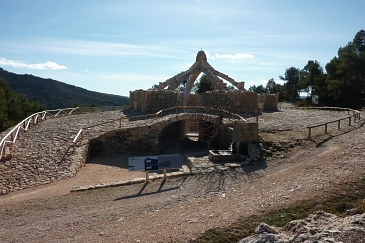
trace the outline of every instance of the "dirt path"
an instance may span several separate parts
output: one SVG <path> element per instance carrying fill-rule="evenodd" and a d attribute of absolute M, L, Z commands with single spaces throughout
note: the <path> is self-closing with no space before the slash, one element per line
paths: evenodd
<path fill-rule="evenodd" d="M 78 187 L 106 183 L 110 183 L 127 180 L 140 177 L 145 178 L 145 172 L 128 172 L 126 162 L 129 155 L 105 155 L 91 159 L 85 166 L 80 169 L 76 176 L 71 178 L 49 184 L 26 189 L 5 195 L 1 196 L 0 201 L 0 205 L 14 204 L 20 202 L 32 199 L 43 198 L 47 198 L 67 195 L 70 194 L 70 190 Z"/>

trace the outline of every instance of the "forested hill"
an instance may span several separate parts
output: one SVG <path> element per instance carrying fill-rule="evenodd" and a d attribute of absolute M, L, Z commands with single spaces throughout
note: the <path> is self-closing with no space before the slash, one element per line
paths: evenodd
<path fill-rule="evenodd" d="M 48 109 L 52 109 L 73 107 L 76 103 L 79 106 L 89 106 L 93 105 L 100 106 L 121 106 L 126 104 L 130 101 L 128 97 L 115 95 L 96 92 L 88 90 L 51 79 L 46 79 L 26 74 L 23 75 L 12 73 L 0 68 L 0 79 L 3 79 L 10 84 L 12 90 L 16 92 L 25 94 L 30 102 L 38 101 Z"/>

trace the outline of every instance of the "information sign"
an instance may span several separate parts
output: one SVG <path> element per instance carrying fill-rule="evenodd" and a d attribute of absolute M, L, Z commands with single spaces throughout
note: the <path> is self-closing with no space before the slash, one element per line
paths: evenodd
<path fill-rule="evenodd" d="M 130 157 L 128 161 L 128 170 L 131 171 L 153 171 L 157 170 L 176 169 L 182 168 L 183 160 L 180 154 L 174 154 L 170 155 L 164 155 L 152 156 L 134 157 Z"/>

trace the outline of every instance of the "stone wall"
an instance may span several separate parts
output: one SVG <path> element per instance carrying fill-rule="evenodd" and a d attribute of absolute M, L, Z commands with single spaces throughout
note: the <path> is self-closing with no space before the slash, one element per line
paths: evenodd
<path fill-rule="evenodd" d="M 73 135 L 66 126 L 71 124 L 64 121 L 66 117 L 61 118 L 49 119 L 33 127 L 25 133 L 21 134 L 21 138 L 12 146 L 12 155 L 8 160 L 0 161 L 0 195 L 27 188 L 50 183 L 71 177 L 75 175 L 80 167 L 84 164 L 87 156 L 87 150 L 82 147 L 74 150 L 70 146 L 70 136 Z M 67 117 L 73 118 L 81 115 Z"/>
<path fill-rule="evenodd" d="M 146 106 L 148 111 L 156 112 L 160 110 L 164 109 L 178 105 L 180 105 L 181 101 L 181 93 L 173 91 L 167 90 L 159 90 L 155 91 L 155 90 L 147 93 L 147 104 Z"/>
<path fill-rule="evenodd" d="M 119 153 L 142 154 L 150 155 L 158 154 L 159 150 L 158 139 L 159 132 L 157 129 L 153 129 L 149 126 L 138 126 L 140 127 L 129 128 L 125 128 L 114 131 L 108 132 L 96 138 L 92 139 L 89 143 L 89 154 L 94 154 L 105 153 L 103 154 Z"/>
<path fill-rule="evenodd" d="M 138 90 L 134 91 L 130 91 L 130 105 L 133 109 L 144 112 L 157 112 L 160 110 L 172 107 L 178 105 L 180 105 L 181 101 L 181 93 L 173 91 L 167 90 Z"/>
<path fill-rule="evenodd" d="M 216 116 L 201 114 L 182 114 L 175 116 L 165 117 L 153 124 L 147 125 L 140 125 L 135 127 L 123 128 L 108 132 L 107 132 L 89 141 L 89 154 L 108 153 L 121 153 L 138 154 L 155 155 L 163 152 L 175 143 L 181 141 L 186 133 L 185 128 L 185 121 L 189 122 L 194 121 L 205 120 L 216 124 L 219 118 Z"/>
<path fill-rule="evenodd" d="M 197 106 L 198 104 L 198 98 L 199 98 L 198 94 L 191 94 L 190 93 L 189 98 L 185 99 L 184 98 L 182 104 L 185 106 Z"/>
<path fill-rule="evenodd" d="M 246 153 L 242 151 L 248 149 L 247 144 L 250 143 L 255 143 L 259 142 L 258 127 L 258 123 L 249 123 L 242 121 L 236 121 L 235 123 L 234 121 L 233 135 L 232 142 L 234 147 L 233 150 L 240 153 Z M 248 153 L 248 151 L 245 152 Z"/>
<path fill-rule="evenodd" d="M 181 98 L 181 93 L 167 90 L 137 90 L 130 92 L 130 104 L 133 109 L 144 112 L 155 112 L 178 105 L 185 105 L 192 106 L 199 105 L 209 107 L 219 108 L 242 115 L 250 113 L 256 112 L 258 107 L 258 97 L 257 93 L 237 90 L 231 91 L 220 91 L 218 90 L 207 92 L 200 94 L 190 94 L 189 99 L 183 100 Z M 271 104 L 271 96 L 270 98 L 270 102 L 263 102 L 265 103 Z"/>
<path fill-rule="evenodd" d="M 273 110 L 275 111 L 278 110 L 278 101 L 279 93 L 274 93 L 276 94 L 259 94 L 258 96 L 258 100 L 259 108 L 264 111 Z"/>
<path fill-rule="evenodd" d="M 147 102 L 145 101 L 147 100 L 146 95 L 147 94 L 146 91 L 142 90 L 137 90 L 132 92 L 130 92 L 130 106 L 134 109 L 140 111 L 146 111 L 147 108 L 146 107 Z"/>
<path fill-rule="evenodd" d="M 265 99 L 266 99 L 266 95 L 264 94 L 258 94 L 258 107 L 262 110 L 263 110 Z"/>
<path fill-rule="evenodd" d="M 258 97 L 257 93 L 236 90 L 232 91 L 222 91 L 214 90 L 216 91 L 211 91 L 199 94 L 199 103 L 203 106 L 209 107 L 220 108 L 240 115 L 244 115 L 252 112 L 256 112 L 258 105 Z"/>

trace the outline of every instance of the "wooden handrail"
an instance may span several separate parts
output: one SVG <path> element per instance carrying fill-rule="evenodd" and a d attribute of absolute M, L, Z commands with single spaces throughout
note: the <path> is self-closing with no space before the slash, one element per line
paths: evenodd
<path fill-rule="evenodd" d="M 63 113 L 70 115 L 76 110 L 79 108 L 77 107 L 75 108 L 69 108 L 53 110 L 46 110 L 41 112 L 35 113 L 26 118 L 20 122 L 9 131 L 3 138 L 0 142 L 0 160 L 2 159 L 5 153 L 5 146 L 10 143 L 10 144 L 14 144 L 20 136 L 21 132 L 25 132 L 25 131 L 29 130 L 32 124 L 35 125 L 42 121 L 46 120 L 47 116 L 48 115 L 52 117 L 56 117 Z M 51 112 L 57 112 L 54 116 Z M 69 112 L 65 112 L 69 110 L 71 110 Z"/>
<path fill-rule="evenodd" d="M 344 118 L 334 120 L 326 122 L 320 124 L 310 125 L 312 126 L 307 126 L 308 132 L 308 136 L 311 140 L 311 129 L 314 128 L 318 127 L 325 126 L 325 134 L 327 134 L 327 125 L 333 123 L 338 122 L 338 130 L 340 130 L 340 124 L 342 120 L 349 120 L 349 126 L 351 126 L 351 121 L 352 117 L 354 118 L 354 122 L 356 122 L 356 119 L 360 120 L 360 113 L 359 111 L 348 108 L 334 107 L 313 107 L 308 109 L 321 109 L 325 110 L 329 109 L 331 112 L 331 109 L 340 111 L 340 110 L 344 111 L 348 111 L 348 115 L 351 111 L 353 114 Z"/>
<path fill-rule="evenodd" d="M 72 108 L 66 108 L 62 109 L 46 110 L 41 112 L 35 113 L 25 119 L 19 123 L 7 134 L 6 134 L 0 142 L 0 162 L 3 157 L 5 153 L 5 146 L 8 144 L 14 144 L 19 137 L 22 131 L 24 132 L 28 130 L 32 126 L 30 125 L 35 125 L 42 121 L 46 120 L 47 116 L 51 116 L 53 118 L 57 117 L 64 114 L 67 115 L 71 115 L 76 111 L 80 109 L 80 107 L 76 107 Z M 130 107 L 131 106 L 122 106 L 118 108 L 125 109 L 126 109 Z M 103 110 L 104 107 L 99 107 Z M 111 107 L 107 107 L 105 108 L 109 108 Z"/>

